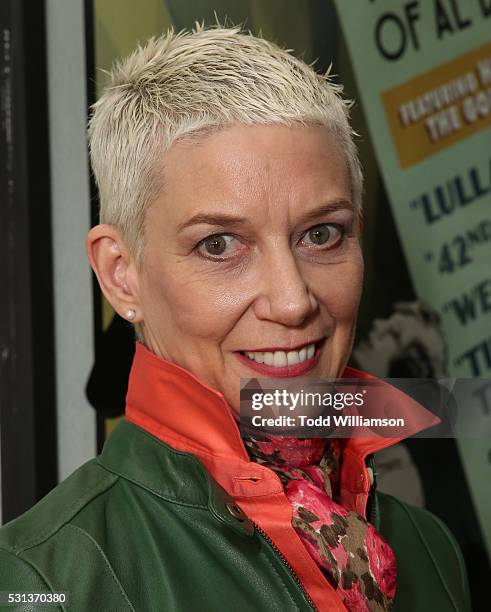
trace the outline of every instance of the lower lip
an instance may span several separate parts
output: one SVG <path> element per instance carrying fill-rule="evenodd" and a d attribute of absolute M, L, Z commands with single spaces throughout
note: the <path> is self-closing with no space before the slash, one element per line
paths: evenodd
<path fill-rule="evenodd" d="M 251 369 L 265 376 L 276 378 L 292 377 L 303 376 L 313 369 L 319 361 L 320 355 L 324 341 L 316 346 L 314 356 L 301 363 L 289 366 L 277 367 L 261 364 L 250 359 L 241 353 L 237 352 L 235 354 L 239 361 Z"/>

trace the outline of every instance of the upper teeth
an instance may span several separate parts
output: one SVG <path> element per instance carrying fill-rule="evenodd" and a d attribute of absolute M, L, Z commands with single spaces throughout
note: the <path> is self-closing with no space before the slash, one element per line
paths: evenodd
<path fill-rule="evenodd" d="M 310 344 L 297 351 L 298 350 L 292 350 L 287 352 L 283 351 L 263 352 L 245 352 L 248 358 L 257 362 L 276 367 L 284 367 L 299 364 L 313 357 L 315 352 L 315 344 Z"/>

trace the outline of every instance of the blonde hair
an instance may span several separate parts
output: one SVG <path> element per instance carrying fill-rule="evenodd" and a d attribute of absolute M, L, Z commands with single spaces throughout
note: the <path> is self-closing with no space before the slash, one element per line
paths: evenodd
<path fill-rule="evenodd" d="M 342 87 L 333 83 L 328 73 L 320 76 L 308 65 L 273 43 L 244 32 L 238 27 L 228 28 L 219 26 L 208 28 L 198 25 L 194 31 L 169 32 L 158 38 L 153 38 L 113 66 L 104 92 L 92 108 L 89 129 L 91 163 L 100 194 L 100 222 L 117 226 L 131 251 L 139 261 L 144 239 L 144 220 L 146 207 L 159 193 L 163 186 L 159 161 L 174 142 L 188 136 L 198 135 L 237 124 L 325 125 L 333 132 L 345 155 L 351 178 L 353 203 L 357 209 L 361 208 L 362 177 L 349 119 L 350 102 L 341 97 Z"/>

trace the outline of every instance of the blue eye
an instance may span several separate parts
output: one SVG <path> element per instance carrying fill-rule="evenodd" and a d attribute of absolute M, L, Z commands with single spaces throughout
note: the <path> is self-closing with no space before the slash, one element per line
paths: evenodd
<path fill-rule="evenodd" d="M 314 226 L 305 233 L 302 240 L 309 244 L 318 246 L 331 247 L 336 245 L 339 241 L 343 234 L 343 228 L 336 224 L 329 224 L 325 223 Z"/>

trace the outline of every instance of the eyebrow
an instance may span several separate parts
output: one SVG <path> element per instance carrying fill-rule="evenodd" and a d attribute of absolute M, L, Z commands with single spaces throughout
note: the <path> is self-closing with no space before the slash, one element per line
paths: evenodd
<path fill-rule="evenodd" d="M 217 226 L 246 225 L 250 222 L 248 218 L 225 213 L 198 213 L 186 221 L 178 225 L 177 229 L 179 232 L 191 226 L 202 224 Z M 322 205 L 308 212 L 301 216 L 299 222 L 302 223 L 314 220 L 327 214 L 340 210 L 354 210 L 353 204 L 348 200 L 337 200 Z"/>

